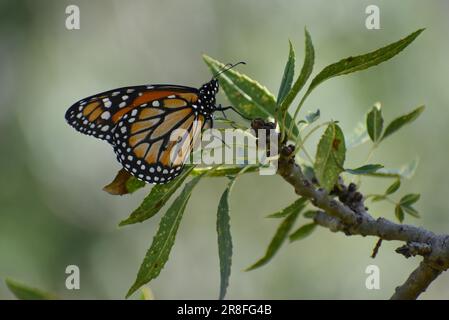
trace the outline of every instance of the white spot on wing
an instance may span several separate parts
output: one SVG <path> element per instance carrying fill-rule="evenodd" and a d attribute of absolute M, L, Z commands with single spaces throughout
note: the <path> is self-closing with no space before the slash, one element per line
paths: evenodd
<path fill-rule="evenodd" d="M 106 111 L 102 113 L 101 116 L 102 119 L 107 120 L 109 119 L 111 115 L 109 111 Z"/>

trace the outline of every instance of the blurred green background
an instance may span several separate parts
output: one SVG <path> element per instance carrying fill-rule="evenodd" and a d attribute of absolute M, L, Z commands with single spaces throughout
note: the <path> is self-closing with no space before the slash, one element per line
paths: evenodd
<path fill-rule="evenodd" d="M 428 108 L 417 122 L 386 140 L 371 161 L 395 168 L 419 155 L 420 165 L 413 180 L 405 181 L 399 195 L 409 192 L 423 193 L 417 206 L 423 219 L 406 218 L 406 222 L 423 226 L 439 233 L 449 233 L 449 218 L 447 161 L 449 154 L 448 126 L 449 76 L 449 1 L 286 1 L 202 1 L 119 1 L 1 0 L 0 5 L 0 226 L 0 278 L 10 277 L 70 299 L 122 299 L 132 282 L 155 233 L 161 214 L 142 224 L 118 228 L 116 224 L 134 209 L 148 192 L 149 186 L 130 196 L 111 196 L 100 189 L 113 178 L 119 167 L 111 147 L 105 143 L 77 133 L 64 122 L 66 108 L 80 98 L 117 87 L 150 83 L 170 83 L 198 86 L 211 77 L 200 55 L 204 53 L 225 62 L 246 61 L 248 65 L 238 68 L 277 93 L 287 54 L 289 39 L 295 44 L 299 66 L 303 57 L 303 27 L 308 26 L 316 49 L 316 71 L 344 57 L 367 52 L 399 39 L 421 27 L 428 28 L 409 48 L 392 60 L 372 69 L 326 82 L 311 95 L 303 111 L 321 109 L 323 120 L 336 119 L 349 132 L 376 100 L 382 102 L 385 118 L 390 119 L 424 103 Z M 418 264 L 419 259 L 405 259 L 394 252 L 399 243 L 384 243 L 377 258 L 373 261 L 369 256 L 377 239 L 346 236 L 319 229 L 309 238 L 284 247 L 270 264 L 251 272 L 242 271 L 264 253 L 279 222 L 263 218 L 295 200 L 293 189 L 279 177 L 247 174 L 236 183 L 231 204 L 231 222 L 234 244 L 234 262 L 227 298 L 298 299 L 306 298 L 359 299 L 388 298 Z M 195 191 L 188 206 L 168 263 L 158 279 L 151 282 L 150 286 L 157 299 L 212 299 L 218 296 L 219 272 L 215 225 L 216 207 L 227 180 L 204 179 Z M 447 272 L 434 282 L 422 298 L 449 299 L 449 276 Z M 65 267 L 72 263 L 81 268 L 81 290 L 69 291 L 65 288 Z M 70 4 L 78 5 L 81 12 L 81 30 L 65 29 L 65 7 Z M 365 7 L 372 3 L 381 9 L 381 30 L 365 29 Z M 381 275 L 380 290 L 367 290 L 365 268 L 371 264 L 379 265 Z M 347 167 L 356 167 L 365 157 L 369 146 L 361 146 L 347 155 Z M 390 204 L 367 203 L 373 215 L 395 218 Z M 362 190 L 367 193 L 383 189 L 393 181 L 366 178 Z M 13 298 L 1 280 L 0 298 Z M 221 94 L 218 102 L 228 103 Z"/>

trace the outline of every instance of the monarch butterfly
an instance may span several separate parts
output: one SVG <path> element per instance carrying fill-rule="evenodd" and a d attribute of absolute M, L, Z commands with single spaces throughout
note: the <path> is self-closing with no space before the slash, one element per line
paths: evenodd
<path fill-rule="evenodd" d="M 107 141 L 113 146 L 117 159 L 128 172 L 140 180 L 154 184 L 161 184 L 169 182 L 181 173 L 187 155 L 189 155 L 202 130 L 213 126 L 213 113 L 234 108 L 217 106 L 215 97 L 219 89 L 217 76 L 243 62 L 228 64 L 208 82 L 204 84 L 198 89 L 191 87 L 167 84 L 133 86 L 120 88 L 103 92 L 83 99 L 70 106 L 65 115 L 66 122 L 80 132 Z M 172 134 L 178 129 L 182 129 L 185 134 L 174 140 Z"/>

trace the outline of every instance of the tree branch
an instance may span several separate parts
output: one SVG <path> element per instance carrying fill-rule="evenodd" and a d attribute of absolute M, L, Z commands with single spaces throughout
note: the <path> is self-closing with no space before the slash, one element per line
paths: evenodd
<path fill-rule="evenodd" d="M 410 275 L 404 284 L 396 288 L 395 292 L 391 298 L 393 300 L 408 300 L 417 299 L 420 294 L 425 291 L 432 281 L 436 279 L 442 272 L 441 270 L 434 269 L 431 265 L 424 260 L 420 264 Z"/>
<path fill-rule="evenodd" d="M 316 223 L 334 232 L 342 232 L 348 235 L 375 236 L 385 240 L 405 241 L 405 245 L 395 251 L 405 256 L 420 255 L 424 257 L 418 268 L 411 274 L 404 284 L 396 288 L 396 292 L 390 299 L 416 299 L 441 273 L 449 268 L 449 235 L 438 235 L 423 228 L 404 224 L 398 224 L 383 218 L 374 219 L 369 213 L 363 202 L 363 195 L 356 191 L 354 185 L 345 186 L 341 180 L 338 186 L 329 195 L 325 190 L 318 188 L 304 176 L 301 169 L 295 162 L 293 157 L 294 151 L 292 146 L 283 146 L 281 152 L 278 164 L 278 174 L 294 187 L 296 193 L 300 196 L 310 199 L 313 205 L 321 210 L 313 217 Z"/>

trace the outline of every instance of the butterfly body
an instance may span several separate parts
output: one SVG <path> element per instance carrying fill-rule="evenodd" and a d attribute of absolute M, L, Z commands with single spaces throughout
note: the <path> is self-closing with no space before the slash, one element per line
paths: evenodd
<path fill-rule="evenodd" d="M 65 115 L 66 121 L 79 132 L 107 141 L 113 146 L 117 159 L 127 171 L 139 179 L 152 184 L 166 183 L 176 177 L 182 170 L 186 158 L 199 138 L 201 131 L 213 125 L 213 113 L 223 109 L 215 104 L 219 87 L 217 79 L 212 79 L 198 89 L 184 86 L 170 85 L 147 85 L 127 87 L 111 90 L 88 97 L 77 102 L 68 109 Z M 174 137 L 175 132 L 178 136 Z"/>

